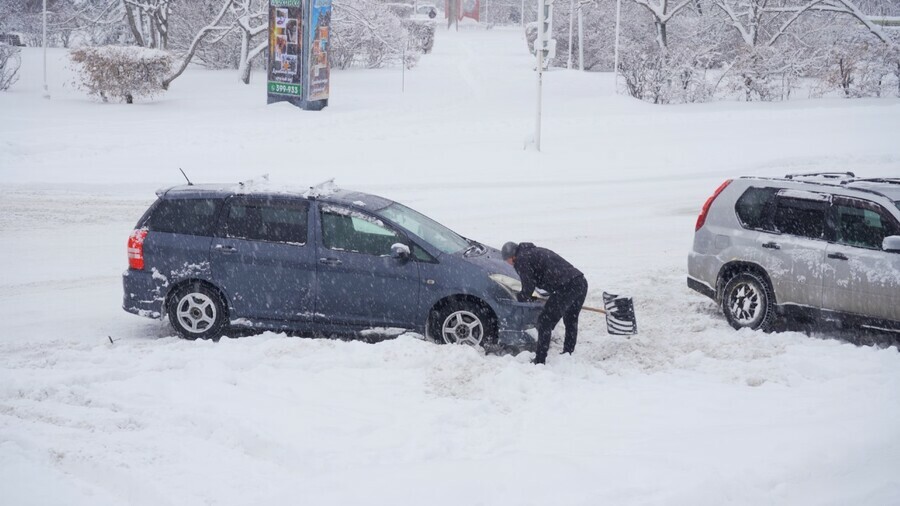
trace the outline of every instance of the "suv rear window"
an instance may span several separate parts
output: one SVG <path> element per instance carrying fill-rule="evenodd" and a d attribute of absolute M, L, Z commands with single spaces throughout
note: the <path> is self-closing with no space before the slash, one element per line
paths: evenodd
<path fill-rule="evenodd" d="M 735 204 L 735 211 L 740 222 L 743 227 L 749 229 L 772 231 L 771 218 L 770 209 L 778 190 L 775 188 L 763 188 L 751 187 L 745 191 Z"/>
<path fill-rule="evenodd" d="M 215 225 L 215 220 L 221 205 L 221 199 L 159 199 L 143 226 L 147 227 L 150 231 L 202 236 L 211 236 Z"/>
<path fill-rule="evenodd" d="M 775 230 L 781 233 L 815 239 L 823 239 L 825 230 L 825 218 L 829 203 L 825 201 L 810 200 L 787 197 L 778 197 L 776 201 L 776 205 L 773 219 Z"/>

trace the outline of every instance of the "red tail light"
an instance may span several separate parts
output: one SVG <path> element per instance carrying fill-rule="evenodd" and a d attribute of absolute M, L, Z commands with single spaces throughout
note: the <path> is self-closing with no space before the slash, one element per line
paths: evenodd
<path fill-rule="evenodd" d="M 703 206 L 700 214 L 698 217 L 695 228 L 695 232 L 702 228 L 705 223 L 709 209 L 714 201 L 719 195 L 732 181 L 731 179 L 728 179 L 719 186 L 715 191 L 711 197 L 707 200 Z"/>
<path fill-rule="evenodd" d="M 143 247 L 143 243 L 147 235 L 147 229 L 139 229 L 133 231 L 128 240 L 127 252 L 130 269 L 143 270 L 144 266 Z"/>

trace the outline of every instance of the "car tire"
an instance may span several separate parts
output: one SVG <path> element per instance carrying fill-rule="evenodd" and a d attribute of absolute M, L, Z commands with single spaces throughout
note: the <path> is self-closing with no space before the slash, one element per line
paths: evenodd
<path fill-rule="evenodd" d="M 461 301 L 448 303 L 432 311 L 428 323 L 428 337 L 440 344 L 464 344 L 483 347 L 496 341 L 496 324 L 489 311 L 475 303 Z"/>
<path fill-rule="evenodd" d="M 738 273 L 728 280 L 723 290 L 722 303 L 723 312 L 730 325 L 735 329 L 748 328 L 755 330 L 770 331 L 775 319 L 775 302 L 774 293 L 771 287 L 764 277 L 754 272 L 746 271 Z"/>
<path fill-rule="evenodd" d="M 220 294 L 207 284 L 200 282 L 193 282 L 177 289 L 170 295 L 167 306 L 167 312 L 171 325 L 181 338 L 190 340 L 201 339 L 218 339 L 226 329 L 228 320 L 227 310 Z"/>

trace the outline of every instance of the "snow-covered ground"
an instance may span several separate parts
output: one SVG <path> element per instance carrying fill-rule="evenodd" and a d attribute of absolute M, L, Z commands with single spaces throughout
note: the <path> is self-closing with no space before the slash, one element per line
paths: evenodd
<path fill-rule="evenodd" d="M 546 74 L 542 153 L 522 149 L 533 128 L 534 76 L 518 30 L 439 32 L 434 52 L 404 78 L 394 70 L 333 72 L 331 105 L 321 113 L 305 113 L 284 105 L 265 106 L 263 75 L 245 88 L 233 72 L 189 71 L 159 100 L 131 105 L 93 103 L 71 87 L 62 52 L 51 52 L 51 101 L 40 97 L 40 52 L 26 48 L 22 78 L 0 101 L 0 503 L 92 505 L 399 504 L 477 504 L 894 505 L 900 503 L 900 355 L 896 348 L 858 347 L 827 334 L 733 332 L 711 302 L 685 288 L 685 264 L 698 208 L 717 185 L 730 176 L 816 170 L 851 170 L 876 177 L 900 174 L 900 100 L 803 100 L 772 104 L 722 103 L 658 108 L 612 94 L 612 76 L 559 71 Z M 603 289 L 634 295 L 641 333 L 631 339 L 607 336 L 602 319 L 585 313 L 577 353 L 532 367 L 529 356 L 484 356 L 475 349 L 434 345 L 408 337 L 376 344 L 292 338 L 271 334 L 210 342 L 182 342 L 164 325 L 120 310 L 126 237 L 160 186 L 181 183 L 180 166 L 197 182 L 229 182 L 269 172 L 274 182 L 310 184 L 335 176 L 340 184 L 402 201 L 465 234 L 496 246 L 507 240 L 528 240 L 556 249 L 587 273 L 594 303 Z"/>

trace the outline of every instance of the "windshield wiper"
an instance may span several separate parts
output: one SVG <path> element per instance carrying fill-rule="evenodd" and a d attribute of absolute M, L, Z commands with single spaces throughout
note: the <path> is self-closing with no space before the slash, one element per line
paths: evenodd
<path fill-rule="evenodd" d="M 463 254 L 464 256 L 468 256 L 473 253 L 477 252 L 478 254 L 482 254 L 486 251 L 486 247 L 482 244 L 476 241 L 469 239 L 465 240 L 469 242 L 470 246 L 466 248 Z"/>

